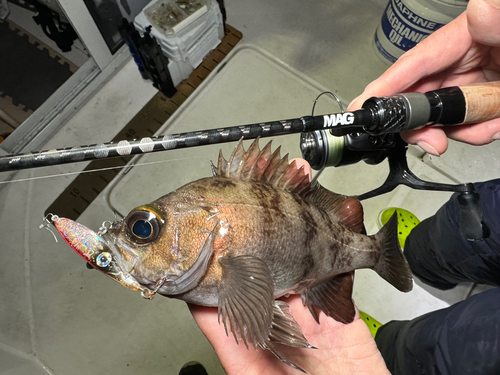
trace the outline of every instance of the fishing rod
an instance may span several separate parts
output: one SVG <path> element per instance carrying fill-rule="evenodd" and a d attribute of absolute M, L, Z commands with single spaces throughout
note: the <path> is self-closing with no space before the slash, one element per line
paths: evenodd
<path fill-rule="evenodd" d="M 182 133 L 162 135 L 139 139 L 49 150 L 0 157 L 0 172 L 11 171 L 54 165 L 133 155 L 236 141 L 240 139 L 251 139 L 300 133 L 304 133 L 301 142 L 301 150 L 306 160 L 310 160 L 313 168 L 318 169 L 331 164 L 328 139 L 322 139 L 324 135 L 338 137 L 349 135 L 366 134 L 373 144 L 374 139 L 404 131 L 437 124 L 448 126 L 479 122 L 500 117 L 500 82 L 490 82 L 461 87 L 457 86 L 421 93 L 408 93 L 382 97 L 373 97 L 367 100 L 360 110 L 314 116 L 306 116 L 298 118 Z M 372 148 L 377 145 L 367 144 L 366 148 Z"/>
<path fill-rule="evenodd" d="M 303 156 L 314 169 L 352 164 L 362 160 L 370 164 L 376 164 L 388 158 L 390 169 L 389 174 L 382 186 L 356 197 L 361 200 L 387 193 L 402 184 L 414 189 L 448 191 L 457 192 L 460 209 L 460 230 L 465 239 L 478 240 L 489 237 L 490 231 L 484 219 L 479 196 L 472 183 L 454 185 L 422 181 L 409 170 L 406 158 L 407 145 L 399 136 L 399 132 L 437 124 L 448 126 L 481 122 L 500 117 L 500 81 L 459 87 L 455 86 L 422 93 L 406 93 L 383 97 L 373 97 L 365 101 L 361 109 L 351 112 L 336 113 L 316 116 L 312 115 L 293 119 L 266 122 L 176 134 L 171 134 L 85 146 L 65 148 L 0 157 L 0 172 L 132 155 L 183 148 L 265 137 L 301 133 L 300 147 Z"/>

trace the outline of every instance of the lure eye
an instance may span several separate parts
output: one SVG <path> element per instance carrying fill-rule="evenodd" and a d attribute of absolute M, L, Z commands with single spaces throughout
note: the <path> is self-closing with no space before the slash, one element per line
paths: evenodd
<path fill-rule="evenodd" d="M 108 266 L 111 262 L 112 260 L 112 256 L 111 254 L 107 252 L 103 252 L 98 255 L 96 259 L 96 263 L 98 266 L 103 268 Z"/>
<path fill-rule="evenodd" d="M 131 212 L 126 219 L 126 230 L 131 240 L 139 244 L 145 244 L 150 243 L 158 237 L 160 230 L 160 221 L 155 212 L 144 209 L 140 209 Z"/>

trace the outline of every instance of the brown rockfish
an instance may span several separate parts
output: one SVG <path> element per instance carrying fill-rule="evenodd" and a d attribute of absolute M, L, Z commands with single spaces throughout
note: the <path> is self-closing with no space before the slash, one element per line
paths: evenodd
<path fill-rule="evenodd" d="M 363 220 L 362 206 L 357 199 L 333 193 L 316 183 L 313 187 L 303 169 L 288 161 L 288 157 L 280 158 L 280 147 L 272 154 L 270 142 L 261 151 L 257 140 L 245 151 L 241 140 L 227 162 L 220 153 L 217 167 L 212 166 L 213 176 L 192 182 L 150 203 L 133 209 L 124 220 L 112 223 L 97 233 L 71 220 L 53 216 L 52 221 L 65 240 L 92 266 L 129 288 L 141 291 L 146 298 L 152 298 L 157 293 L 194 304 L 218 307 L 219 318 L 237 340 L 272 351 L 279 359 L 292 366 L 298 368 L 278 350 L 280 345 L 311 348 L 291 314 L 288 305 L 276 298 L 293 293 L 299 294 L 319 324 L 319 311 L 343 323 L 353 322 L 355 309 L 352 299 L 353 270 L 371 268 L 400 291 L 407 292 L 413 288 L 411 272 L 399 246 L 396 215 L 374 236 L 361 235 Z"/>

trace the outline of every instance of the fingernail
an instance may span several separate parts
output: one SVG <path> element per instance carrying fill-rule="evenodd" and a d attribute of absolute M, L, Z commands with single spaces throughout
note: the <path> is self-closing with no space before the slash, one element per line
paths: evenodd
<path fill-rule="evenodd" d="M 432 155 L 436 156 L 440 156 L 440 155 L 436 149 L 434 147 L 427 143 L 422 141 L 418 142 L 417 141 L 417 146 L 421 148 L 424 151 Z"/>
<path fill-rule="evenodd" d="M 487 0 L 489 1 L 485 1 L 494 7 L 500 9 L 500 0 Z"/>
<path fill-rule="evenodd" d="M 496 133 L 495 133 L 492 138 L 492 140 L 500 140 L 500 132 Z"/>

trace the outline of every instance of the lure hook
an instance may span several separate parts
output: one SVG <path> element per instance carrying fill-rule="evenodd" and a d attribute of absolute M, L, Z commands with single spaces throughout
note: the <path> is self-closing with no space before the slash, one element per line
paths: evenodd
<path fill-rule="evenodd" d="M 58 216 L 50 213 L 43 218 L 42 223 L 39 227 L 39 229 L 47 229 L 53 236 L 57 244 L 58 240 L 57 237 L 50 227 L 50 226 L 53 222 L 59 218 Z"/>
<path fill-rule="evenodd" d="M 156 294 L 156 290 L 151 290 L 147 288 L 143 288 L 141 291 L 141 296 L 146 299 L 150 300 L 154 300 L 153 299 Z"/>

